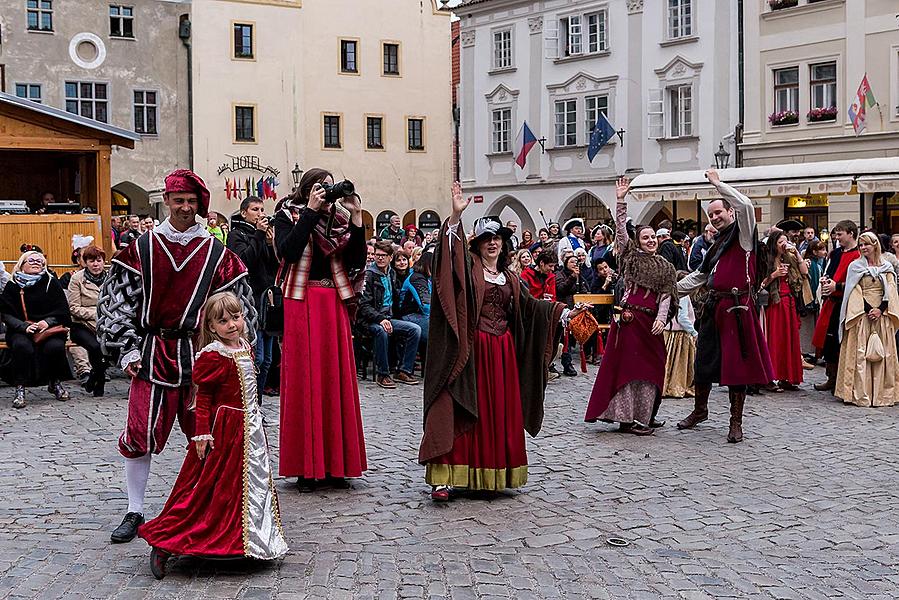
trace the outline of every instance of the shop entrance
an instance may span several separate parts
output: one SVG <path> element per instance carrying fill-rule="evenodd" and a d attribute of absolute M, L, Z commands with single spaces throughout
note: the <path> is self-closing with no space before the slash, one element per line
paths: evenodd
<path fill-rule="evenodd" d="M 828 230 L 828 218 L 829 204 L 827 195 L 823 194 L 812 194 L 803 196 L 790 196 L 784 199 L 784 219 L 793 219 L 802 222 L 805 227 L 813 227 L 818 232 Z"/>

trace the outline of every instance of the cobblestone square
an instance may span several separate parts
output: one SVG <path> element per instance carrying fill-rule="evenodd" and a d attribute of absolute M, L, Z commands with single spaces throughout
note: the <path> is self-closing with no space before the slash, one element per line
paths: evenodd
<path fill-rule="evenodd" d="M 530 480 L 523 490 L 486 497 L 461 498 L 445 505 L 432 505 L 416 455 L 421 419 L 421 387 L 382 390 L 369 381 L 360 383 L 370 471 L 350 489 L 298 494 L 294 480 L 277 480 L 284 524 L 291 551 L 283 561 L 270 564 L 179 559 L 161 583 L 151 577 L 145 541 L 111 546 L 108 535 L 126 509 L 122 466 L 115 443 L 125 416 L 125 381 L 117 378 L 99 401 L 76 391 L 69 403 L 57 403 L 43 390 L 30 390 L 27 409 L 8 409 L 12 389 L 0 388 L 3 408 L 0 427 L 0 597 L 73 598 L 332 598 L 336 599 L 467 598 L 686 598 L 843 598 L 892 599 L 899 596 L 899 506 L 895 448 L 899 445 L 898 408 L 864 409 L 844 405 L 809 388 L 823 376 L 818 368 L 798 393 L 751 397 L 747 401 L 744 444 L 726 445 L 727 418 L 726 393 L 713 392 L 711 419 L 691 432 L 678 432 L 672 425 L 689 411 L 691 400 L 665 400 L 660 415 L 669 422 L 650 439 L 614 433 L 612 425 L 581 422 L 596 370 L 549 384 L 544 431 L 529 443 Z M 175 433 L 162 456 L 154 460 L 146 511 L 153 517 L 163 505 L 184 455 L 183 437 Z M 277 460 L 277 400 L 264 399 L 272 453 Z M 609 546 L 611 536 L 629 540 L 627 548 Z"/>

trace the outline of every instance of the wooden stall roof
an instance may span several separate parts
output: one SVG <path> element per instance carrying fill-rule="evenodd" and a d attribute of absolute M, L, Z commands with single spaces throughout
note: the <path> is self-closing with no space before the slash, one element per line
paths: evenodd
<path fill-rule="evenodd" d="M 21 122 L 33 124 L 38 128 L 30 135 L 22 135 L 20 130 L 17 135 L 10 135 L 0 126 L 0 149 L 31 150 L 83 150 L 95 148 L 99 145 L 116 145 L 132 149 L 141 136 L 133 132 L 87 118 L 44 104 L 40 104 L 5 93 L 0 92 L 0 116 Z M 81 140 L 80 144 L 73 140 Z"/>

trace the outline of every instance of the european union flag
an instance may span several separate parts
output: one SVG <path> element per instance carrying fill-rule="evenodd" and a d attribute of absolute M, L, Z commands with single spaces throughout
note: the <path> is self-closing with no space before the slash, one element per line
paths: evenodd
<path fill-rule="evenodd" d="M 587 152 L 588 160 L 590 163 L 603 147 L 615 134 L 614 128 L 603 113 L 599 113 L 599 117 L 592 130 L 590 141 Z"/>

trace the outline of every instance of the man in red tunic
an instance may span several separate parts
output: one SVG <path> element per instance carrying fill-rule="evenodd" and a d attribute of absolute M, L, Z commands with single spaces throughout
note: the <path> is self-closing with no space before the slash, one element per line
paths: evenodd
<path fill-rule="evenodd" d="M 823 302 L 813 336 L 813 345 L 822 352 L 826 367 L 827 381 L 814 386 L 817 391 L 833 391 L 835 386 L 840 347 L 838 335 L 840 312 L 849 264 L 861 256 L 857 247 L 858 227 L 850 219 L 837 222 L 833 234 L 839 246 L 830 253 L 827 270 L 821 280 Z"/>
<path fill-rule="evenodd" d="M 690 415 L 676 425 L 680 429 L 689 429 L 708 419 L 708 400 L 713 382 L 728 386 L 731 412 L 728 442 L 735 443 L 743 441 L 742 417 L 747 385 L 764 385 L 774 380 L 768 349 L 761 329 L 752 293 L 757 288 L 756 259 L 757 232 L 754 207 L 749 199 L 732 187 L 722 182 L 715 170 L 708 170 L 705 176 L 723 197 L 710 203 L 707 209 L 710 222 L 719 233 L 697 270 L 677 283 L 678 293 L 682 297 L 703 286 L 708 290 L 708 297 L 701 310 L 696 325 L 698 333 L 695 361 L 695 406 Z"/>
<path fill-rule="evenodd" d="M 210 294 L 230 290 L 242 301 L 251 333 L 255 331 L 255 312 L 246 270 L 239 258 L 208 233 L 205 226 L 196 222 L 196 216 L 206 217 L 209 205 L 209 193 L 201 178 L 189 170 L 177 170 L 166 177 L 164 201 L 171 215 L 160 226 L 142 235 L 114 258 L 98 304 L 97 328 L 99 341 L 107 354 L 118 351 L 121 367 L 131 379 L 127 423 L 117 445 L 124 458 L 129 504 L 124 520 L 112 533 L 111 540 L 117 543 L 131 541 L 144 520 L 143 505 L 152 454 L 162 452 L 177 415 L 182 431 L 190 438 L 193 434 L 193 417 L 189 411 L 192 370 L 195 352 L 193 341 L 200 325 L 200 310 Z"/>

